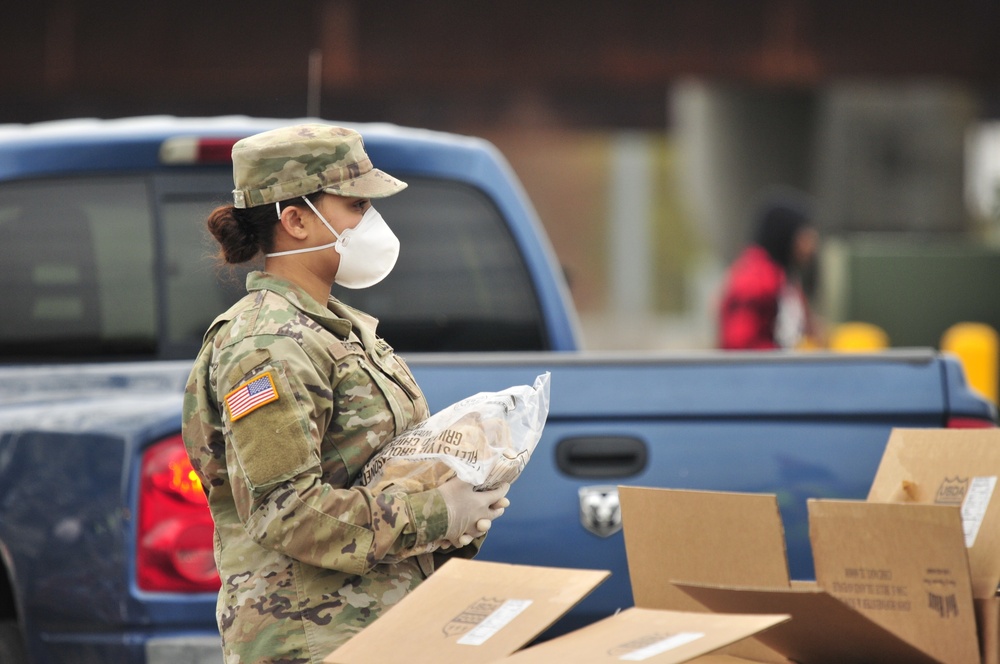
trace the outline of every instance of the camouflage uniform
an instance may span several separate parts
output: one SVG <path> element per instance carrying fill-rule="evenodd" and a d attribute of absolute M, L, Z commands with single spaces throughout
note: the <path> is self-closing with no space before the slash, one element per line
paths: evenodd
<path fill-rule="evenodd" d="M 215 557 L 222 581 L 216 610 L 227 664 L 317 663 L 430 575 L 442 554 L 405 555 L 445 536 L 448 514 L 440 492 L 375 494 L 352 483 L 370 456 L 395 436 L 428 416 L 426 401 L 405 364 L 376 333 L 376 320 L 331 298 L 324 307 L 291 282 L 263 272 L 253 272 L 247 279 L 248 294 L 211 324 L 189 379 L 184 399 L 183 434 L 189 457 L 205 488 L 215 524 Z M 454 554 L 474 555 L 481 541 Z M 234 149 L 235 178 L 239 188 L 240 170 Z M 392 565 L 381 562 L 387 556 L 404 559 Z"/>

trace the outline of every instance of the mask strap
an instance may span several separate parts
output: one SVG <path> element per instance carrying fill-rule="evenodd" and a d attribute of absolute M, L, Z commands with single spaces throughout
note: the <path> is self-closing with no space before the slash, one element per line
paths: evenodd
<path fill-rule="evenodd" d="M 324 217 L 307 197 L 303 196 L 302 198 L 332 234 L 339 240 L 341 235 L 336 232 Z"/>
<path fill-rule="evenodd" d="M 335 247 L 339 241 L 341 236 L 336 232 L 323 216 L 316 208 L 308 198 L 301 196 L 307 205 L 311 208 L 327 229 L 338 239 L 334 242 L 319 246 L 264 254 L 267 257 L 272 257 L 311 252 L 325 249 Z M 276 207 L 280 218 L 280 205 L 276 201 Z"/>

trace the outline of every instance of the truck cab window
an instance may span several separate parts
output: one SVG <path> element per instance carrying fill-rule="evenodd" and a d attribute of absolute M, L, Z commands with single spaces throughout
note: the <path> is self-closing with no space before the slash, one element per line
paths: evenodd
<path fill-rule="evenodd" d="M 0 257 L 5 283 L 0 292 L 0 360 L 57 360 L 149 355 L 156 347 L 152 225 L 146 189 L 139 178 L 79 178 L 5 184 L 0 190 Z"/>
<path fill-rule="evenodd" d="M 219 263 L 204 221 L 214 207 L 227 202 L 229 173 L 208 172 L 175 178 L 158 174 L 127 176 L 108 175 L 7 183 L 0 187 L 0 260 L 7 283 L 0 293 L 0 361 L 94 360 L 139 358 L 192 359 L 211 320 L 243 295 L 246 272 L 263 267 L 261 260 L 234 268 Z M 334 296 L 380 319 L 379 333 L 400 352 L 495 351 L 546 350 L 542 315 L 525 263 L 504 219 L 487 196 L 467 184 L 401 175 L 411 186 L 395 197 L 372 201 L 401 240 L 401 254 L 393 273 L 376 287 L 359 290 L 335 289 Z"/>

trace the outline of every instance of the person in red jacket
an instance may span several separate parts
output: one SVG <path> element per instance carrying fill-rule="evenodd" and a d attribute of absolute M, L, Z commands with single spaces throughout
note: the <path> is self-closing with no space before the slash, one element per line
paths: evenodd
<path fill-rule="evenodd" d="M 808 205 L 796 198 L 783 196 L 770 199 L 761 208 L 757 216 L 757 227 L 753 242 L 741 253 L 731 266 L 723 289 L 719 313 L 718 346 L 723 349 L 735 350 L 793 349 L 815 338 L 815 326 L 807 295 L 803 288 L 803 278 L 809 279 L 813 275 L 819 239 Z"/>

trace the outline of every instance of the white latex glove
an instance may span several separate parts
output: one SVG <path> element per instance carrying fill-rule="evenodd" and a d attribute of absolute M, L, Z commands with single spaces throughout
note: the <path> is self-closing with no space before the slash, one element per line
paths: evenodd
<path fill-rule="evenodd" d="M 446 504 L 448 515 L 448 530 L 444 539 L 457 547 L 466 546 L 474 539 L 484 534 L 490 529 L 493 520 L 502 515 L 505 507 L 509 506 L 509 500 L 505 497 L 510 484 L 504 484 L 496 489 L 485 491 L 475 491 L 473 486 L 455 477 L 438 487 Z"/>

